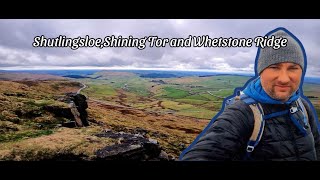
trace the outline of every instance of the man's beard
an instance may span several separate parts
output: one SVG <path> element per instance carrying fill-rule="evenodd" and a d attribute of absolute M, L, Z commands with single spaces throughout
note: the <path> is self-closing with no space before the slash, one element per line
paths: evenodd
<path fill-rule="evenodd" d="M 290 88 L 288 95 L 284 97 L 282 96 L 278 96 L 275 90 L 274 85 L 273 88 L 271 90 L 267 92 L 269 96 L 276 100 L 284 101 L 285 99 L 286 101 L 297 91 L 293 90 L 293 88 Z"/>

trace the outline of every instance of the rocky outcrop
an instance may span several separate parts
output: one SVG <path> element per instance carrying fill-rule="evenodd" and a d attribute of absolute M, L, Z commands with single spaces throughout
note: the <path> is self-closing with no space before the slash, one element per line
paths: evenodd
<path fill-rule="evenodd" d="M 22 92 L 4 92 L 3 94 L 6 96 L 14 96 L 21 97 L 25 97 L 28 95 L 26 93 Z"/>
<path fill-rule="evenodd" d="M 22 109 L 18 109 L 14 110 L 14 113 L 20 118 L 29 118 L 40 117 L 42 114 L 41 110 L 37 109 L 29 110 L 29 111 Z"/>
<path fill-rule="evenodd" d="M 71 112 L 70 108 L 68 108 L 57 106 L 45 105 L 47 106 L 43 106 L 43 110 L 45 110 L 45 111 L 53 113 L 56 117 L 63 117 L 67 119 L 73 120 L 74 122 L 74 118 Z"/>
<path fill-rule="evenodd" d="M 81 123 L 78 123 L 78 126 L 89 126 L 88 119 L 88 115 L 86 110 L 88 107 L 88 105 L 86 101 L 86 97 L 84 95 L 80 94 L 78 94 L 70 96 L 70 98 L 73 103 L 72 107 L 75 107 L 76 109 L 76 110 L 74 109 L 75 112 L 78 112 L 77 117 L 74 114 L 75 118 L 80 118 Z M 73 110 L 72 108 L 70 109 Z"/>
<path fill-rule="evenodd" d="M 86 97 L 82 94 L 68 93 L 64 98 L 60 99 L 62 101 L 68 103 L 68 107 L 50 106 L 51 105 L 45 106 L 44 105 L 43 109 L 54 114 L 57 117 L 63 117 L 70 120 L 72 122 L 68 122 L 64 124 L 63 125 L 63 126 L 68 127 L 73 127 L 77 126 L 78 127 L 89 126 L 88 117 L 87 111 L 85 110 L 89 107 L 86 101 Z"/>
<path fill-rule="evenodd" d="M 164 152 L 157 141 L 153 139 L 147 138 L 140 134 L 133 134 L 122 132 L 112 132 L 111 130 L 107 130 L 105 133 L 97 134 L 98 137 L 106 137 L 115 139 L 116 143 L 114 145 L 105 147 L 106 148 L 101 149 L 96 152 L 97 160 L 137 160 L 141 161 L 160 160 L 169 160 L 167 153 Z"/>

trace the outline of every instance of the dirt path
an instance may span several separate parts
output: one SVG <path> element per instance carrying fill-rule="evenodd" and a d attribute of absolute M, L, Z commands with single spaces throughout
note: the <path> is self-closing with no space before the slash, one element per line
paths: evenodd
<path fill-rule="evenodd" d="M 88 87 L 84 84 L 82 83 L 81 82 L 82 86 L 77 92 L 77 94 L 80 94 L 82 92 L 80 91 L 84 89 Z"/>

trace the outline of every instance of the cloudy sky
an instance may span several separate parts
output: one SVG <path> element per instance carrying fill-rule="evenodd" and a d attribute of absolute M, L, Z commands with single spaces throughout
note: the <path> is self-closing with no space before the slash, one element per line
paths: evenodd
<path fill-rule="evenodd" d="M 190 35 L 195 36 L 209 35 L 210 38 L 228 37 L 239 38 L 254 38 L 257 36 L 263 36 L 270 31 L 278 27 L 285 27 L 297 37 L 303 44 L 308 57 L 307 76 L 320 76 L 320 20 L 315 19 L 311 20 L 305 20 L 301 19 L 297 20 L 291 19 L 287 20 L 249 19 L 238 19 L 234 20 L 230 19 L 181 19 L 132 19 L 128 20 L 124 19 L 109 19 L 105 20 L 101 19 L 79 19 L 75 20 L 71 19 L 40 19 L 34 20 L 30 19 L 8 20 L 2 19 L 0 22 L 0 69 L 6 70 L 11 69 L 59 69 L 102 68 L 111 69 L 126 68 L 133 69 L 137 68 L 144 69 L 167 69 L 192 70 L 190 69 L 235 72 L 254 72 L 254 62 L 257 51 L 257 47 L 253 46 L 249 48 L 232 47 L 228 48 L 214 47 L 192 47 L 188 48 L 176 47 L 146 48 L 142 50 L 134 47 L 129 48 L 121 47 L 114 48 L 108 47 L 100 49 L 95 47 L 81 48 L 74 50 L 68 47 L 50 48 L 38 47 L 36 48 L 32 46 L 35 37 L 43 35 L 48 38 L 55 38 L 61 35 L 71 38 L 88 36 L 91 38 L 103 38 L 112 35 L 126 37 L 130 35 L 134 37 L 157 36 L 163 38 L 186 38 Z"/>

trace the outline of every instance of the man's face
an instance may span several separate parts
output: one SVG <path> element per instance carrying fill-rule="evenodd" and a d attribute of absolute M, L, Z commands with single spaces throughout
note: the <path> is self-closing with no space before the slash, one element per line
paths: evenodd
<path fill-rule="evenodd" d="M 298 90 L 300 83 L 302 74 L 302 70 L 300 65 L 293 63 L 279 63 L 277 64 L 271 65 L 265 69 L 264 69 L 260 75 L 261 79 L 261 83 L 264 90 L 268 95 L 274 99 L 279 100 L 283 102 L 287 101 L 290 97 L 294 93 Z"/>

